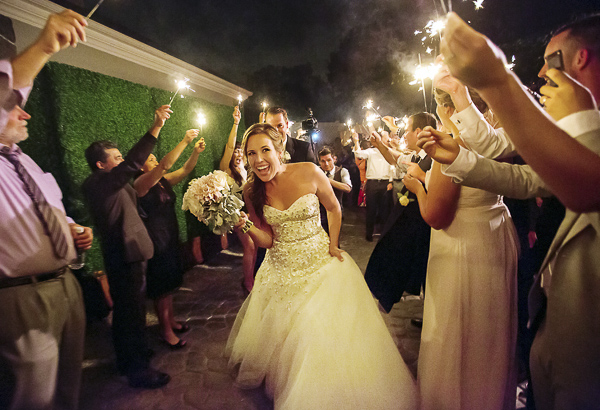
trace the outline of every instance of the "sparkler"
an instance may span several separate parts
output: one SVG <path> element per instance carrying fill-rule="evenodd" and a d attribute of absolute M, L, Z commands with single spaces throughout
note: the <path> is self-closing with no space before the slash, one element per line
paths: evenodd
<path fill-rule="evenodd" d="M 421 86 L 423 90 L 424 103 L 425 107 L 425 111 L 428 112 L 428 108 L 427 104 L 426 93 L 424 85 L 424 78 L 422 75 L 421 80 Z M 419 67 L 421 67 L 421 55 L 419 52 Z"/>
<path fill-rule="evenodd" d="M 203 130 L 203 126 L 207 123 L 205 115 L 201 112 L 199 111 L 197 114 L 197 122 L 200 127 L 201 134 Z"/>
<path fill-rule="evenodd" d="M 178 87 L 175 93 L 171 99 L 169 103 L 170 106 L 181 89 L 187 89 L 194 92 L 196 91 L 192 89 L 191 88 L 188 83 L 189 79 L 185 78 L 184 80 L 176 81 L 176 83 Z M 180 96 L 183 98 L 183 95 Z"/>
<path fill-rule="evenodd" d="M 505 64 L 505 67 L 510 70 L 512 70 L 515 66 L 515 56 L 513 55 L 510 63 Z"/>
<path fill-rule="evenodd" d="M 89 20 L 91 17 L 102 3 L 105 1 L 103 0 L 99 0 L 97 4 L 95 6 L 84 19 Z"/>
<path fill-rule="evenodd" d="M 377 110 L 380 107 L 375 108 L 373 104 L 373 100 L 369 99 L 365 105 L 365 106 L 361 107 L 364 109 L 370 110 L 374 112 L 376 116 L 373 120 L 372 118 L 371 121 L 376 120 L 376 119 L 381 117 L 381 116 Z"/>
<path fill-rule="evenodd" d="M 243 98 L 241 94 L 239 94 L 237 98 L 238 102 L 238 106 L 240 110 L 241 109 L 243 105 Z"/>
<path fill-rule="evenodd" d="M 479 9 L 483 8 L 483 6 L 482 4 L 484 0 L 477 0 L 473 1 L 473 2 L 475 6 L 475 10 L 479 10 Z"/>
<path fill-rule="evenodd" d="M 262 104 L 263 109 L 263 113 L 267 113 L 266 112 L 268 106 L 268 103 L 265 101 L 263 101 Z"/>

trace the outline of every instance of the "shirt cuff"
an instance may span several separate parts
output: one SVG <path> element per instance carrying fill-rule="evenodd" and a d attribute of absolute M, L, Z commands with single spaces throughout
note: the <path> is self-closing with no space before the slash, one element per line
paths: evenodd
<path fill-rule="evenodd" d="M 468 150 L 461 146 L 459 153 L 453 163 L 448 165 L 442 164 L 441 169 L 442 174 L 451 177 L 455 183 L 461 183 L 468 174 L 472 171 L 476 164 L 479 156 L 473 152 Z"/>
<path fill-rule="evenodd" d="M 575 138 L 588 132 L 600 129 L 600 111 L 596 110 L 586 110 L 571 114 L 557 121 L 557 125 L 570 136 Z"/>
<path fill-rule="evenodd" d="M 472 102 L 470 106 L 459 112 L 455 112 L 450 118 L 460 132 L 482 120 L 485 121 L 485 119 L 480 111 L 476 107 Z"/>

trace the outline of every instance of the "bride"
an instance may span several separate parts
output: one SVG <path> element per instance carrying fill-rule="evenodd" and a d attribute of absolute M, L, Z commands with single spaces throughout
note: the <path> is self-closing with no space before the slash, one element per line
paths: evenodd
<path fill-rule="evenodd" d="M 244 135 L 243 148 L 251 172 L 243 194 L 250 215 L 243 214 L 237 229 L 250 236 L 256 245 L 269 249 L 257 274 L 254 287 L 241 308 L 226 346 L 230 367 L 237 372 L 237 384 L 243 388 L 255 388 L 265 382 L 267 393 L 274 399 L 275 409 L 416 409 L 418 404 L 414 381 L 387 329 L 359 269 L 350 256 L 339 249 L 338 241 L 341 222 L 341 211 L 327 178 L 313 163 L 283 164 L 283 146 L 281 134 L 270 125 L 262 123 L 251 126 Z M 330 236 L 320 227 L 319 201 L 327 208 Z"/>

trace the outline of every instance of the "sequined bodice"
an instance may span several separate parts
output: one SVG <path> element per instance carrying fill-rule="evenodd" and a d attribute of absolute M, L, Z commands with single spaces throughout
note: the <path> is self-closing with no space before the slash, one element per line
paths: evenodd
<path fill-rule="evenodd" d="M 264 261 L 259 272 L 262 284 L 281 296 L 286 295 L 293 296 L 303 289 L 311 276 L 315 275 L 322 266 L 331 260 L 329 252 L 329 238 L 320 225 L 319 200 L 315 194 L 306 194 L 299 198 L 286 210 L 281 210 L 265 205 L 264 210 L 264 218 L 273 230 L 273 246 L 268 250 Z"/>

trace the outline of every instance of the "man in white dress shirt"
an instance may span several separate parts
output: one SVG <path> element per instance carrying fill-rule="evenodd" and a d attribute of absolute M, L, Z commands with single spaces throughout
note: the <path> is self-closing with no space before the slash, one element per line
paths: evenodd
<path fill-rule="evenodd" d="M 353 133 L 352 136 L 354 142 L 353 151 L 356 158 L 363 159 L 367 159 L 366 177 L 367 181 L 365 186 L 366 204 L 366 240 L 372 242 L 375 225 L 378 218 L 381 222 L 385 222 L 387 218 L 386 208 L 389 209 L 385 202 L 385 194 L 392 179 L 392 170 L 391 166 L 383 156 L 379 150 L 375 148 L 361 149 L 359 143 L 359 137 L 357 133 Z M 384 139 L 382 143 L 387 144 L 388 141 Z"/>

